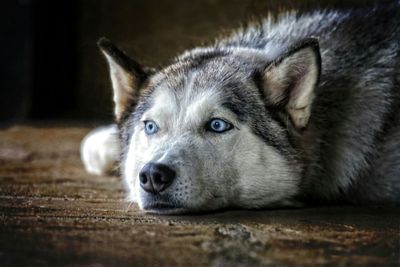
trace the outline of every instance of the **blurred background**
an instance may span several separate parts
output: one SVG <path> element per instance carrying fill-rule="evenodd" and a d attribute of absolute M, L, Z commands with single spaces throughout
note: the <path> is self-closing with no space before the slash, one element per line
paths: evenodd
<path fill-rule="evenodd" d="M 156 66 L 183 51 L 198 45 L 204 44 L 252 19 L 261 18 L 270 12 L 277 13 L 283 10 L 292 9 L 307 10 L 326 7 L 345 8 L 369 5 L 386 1 L 350 0 L 319 0 L 311 1 L 277 0 L 122 0 L 115 1 L 106 0 L 1 0 L 0 8 L 0 125 L 37 121 L 94 121 L 99 122 L 112 120 L 112 111 L 111 90 L 106 64 L 95 43 L 99 37 L 106 36 L 137 60 L 150 66 Z"/>

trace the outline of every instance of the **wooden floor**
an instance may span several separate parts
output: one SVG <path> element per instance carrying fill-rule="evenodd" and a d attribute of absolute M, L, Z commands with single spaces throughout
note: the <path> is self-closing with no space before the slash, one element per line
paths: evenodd
<path fill-rule="evenodd" d="M 400 209 L 379 207 L 371 208 L 337 207 L 301 209 L 297 210 L 229 211 L 210 214 L 181 216 L 159 216 L 144 214 L 137 207 L 124 201 L 124 192 L 118 177 L 97 177 L 86 174 L 79 158 L 79 141 L 89 129 L 76 127 L 35 127 L 20 126 L 0 131 L 0 266 L 277 266 L 315 266 L 322 265 L 355 266 L 400 266 Z"/>

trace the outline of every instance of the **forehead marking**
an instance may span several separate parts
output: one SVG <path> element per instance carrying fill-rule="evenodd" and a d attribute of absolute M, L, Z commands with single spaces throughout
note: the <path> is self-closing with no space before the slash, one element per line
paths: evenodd
<path fill-rule="evenodd" d="M 214 111 L 222 107 L 220 99 L 220 90 L 217 90 L 219 85 L 213 86 L 216 83 L 205 86 L 208 84 L 200 82 L 202 78 L 201 72 L 191 71 L 186 78 L 183 88 L 169 88 L 166 84 L 163 88 L 162 84 L 158 89 L 154 91 L 153 106 L 144 114 L 144 119 L 153 119 L 157 121 L 165 127 L 172 129 L 175 128 L 185 128 L 198 125 L 202 123 L 210 117 Z"/>

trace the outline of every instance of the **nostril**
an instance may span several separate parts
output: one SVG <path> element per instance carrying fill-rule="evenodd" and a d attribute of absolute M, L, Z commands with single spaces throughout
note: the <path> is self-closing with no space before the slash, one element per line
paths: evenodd
<path fill-rule="evenodd" d="M 148 179 L 145 173 L 142 173 L 139 175 L 139 179 L 142 184 L 146 184 L 148 181 Z"/>
<path fill-rule="evenodd" d="M 163 183 L 163 179 L 161 174 L 157 172 L 156 172 L 154 173 L 153 174 L 153 182 L 157 184 L 159 184 Z"/>
<path fill-rule="evenodd" d="M 173 169 L 166 165 L 162 164 L 158 164 L 156 167 L 157 169 L 157 173 L 161 174 L 160 175 L 160 179 L 161 183 L 167 184 L 173 181 L 176 175 L 176 173 Z"/>
<path fill-rule="evenodd" d="M 147 192 L 152 193 L 156 192 L 155 191 L 152 183 L 150 174 L 148 172 L 144 171 L 142 171 L 139 175 L 139 179 L 141 188 Z"/>

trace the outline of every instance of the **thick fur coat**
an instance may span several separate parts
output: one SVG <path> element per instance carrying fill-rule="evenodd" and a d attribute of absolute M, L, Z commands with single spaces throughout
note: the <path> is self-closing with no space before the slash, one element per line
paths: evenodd
<path fill-rule="evenodd" d="M 217 209 L 228 207 L 256 208 L 328 203 L 379 204 L 400 204 L 400 5 L 394 4 L 386 8 L 378 7 L 345 11 L 326 10 L 303 14 L 292 12 L 281 15 L 277 18 L 269 18 L 238 31 L 228 38 L 222 39 L 207 47 L 199 47 L 188 51 L 157 70 L 143 67 L 105 39 L 100 40 L 99 44 L 109 63 L 114 92 L 115 109 L 121 146 L 113 148 L 121 152 L 120 168 L 132 199 L 143 209 L 154 212 L 171 213 Z M 89 170 L 104 170 L 105 163 L 111 160 L 92 160 L 100 155 L 108 155 L 99 143 L 89 141 L 103 132 L 98 131 L 86 138 L 82 146 L 83 159 Z M 116 138 L 108 132 L 103 139 Z"/>

